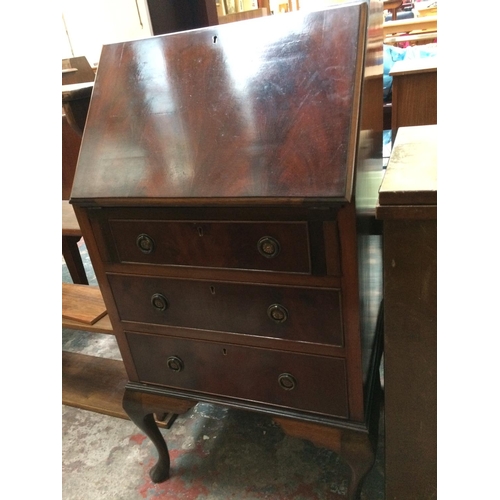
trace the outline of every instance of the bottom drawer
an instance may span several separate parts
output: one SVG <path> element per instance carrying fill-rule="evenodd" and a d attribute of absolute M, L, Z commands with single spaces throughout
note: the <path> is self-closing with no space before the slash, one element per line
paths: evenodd
<path fill-rule="evenodd" d="M 162 385 L 177 389 L 201 392 L 207 394 L 223 396 L 338 417 L 348 417 L 347 390 L 345 363 L 343 359 L 232 345 L 212 342 L 133 333 L 128 332 L 127 338 L 140 382 Z"/>

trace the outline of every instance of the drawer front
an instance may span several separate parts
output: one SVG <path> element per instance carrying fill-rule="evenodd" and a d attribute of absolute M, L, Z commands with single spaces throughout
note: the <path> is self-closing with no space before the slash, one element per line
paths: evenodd
<path fill-rule="evenodd" d="M 237 333 L 340 346 L 344 345 L 341 316 L 340 291 L 335 289 L 289 287 L 148 277 L 109 274 L 108 277 L 121 320 L 170 326 Z"/>
<path fill-rule="evenodd" d="M 339 417 L 348 417 L 347 390 L 345 364 L 344 359 L 293 353 L 211 342 L 197 341 L 152 335 L 127 333 L 127 338 L 138 375 L 141 382 L 162 385 L 177 389 L 200 392 L 213 395 L 223 396 Z"/>
<path fill-rule="evenodd" d="M 110 219 L 109 223 L 119 262 L 180 266 L 258 270 L 278 272 L 311 273 L 309 249 L 308 227 L 306 222 L 281 222 L 277 223 L 257 222 L 206 222 L 127 220 Z"/>

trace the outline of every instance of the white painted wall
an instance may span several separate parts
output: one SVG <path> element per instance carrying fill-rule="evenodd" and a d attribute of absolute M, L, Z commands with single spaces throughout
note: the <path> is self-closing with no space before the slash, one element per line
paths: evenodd
<path fill-rule="evenodd" d="M 62 46 L 62 58 L 86 56 L 91 65 L 98 63 L 102 47 L 105 44 L 148 37 L 153 35 L 146 0 L 61 0 L 62 16 L 61 22 L 63 35 Z"/>
<path fill-rule="evenodd" d="M 62 58 L 81 56 L 86 56 L 91 65 L 98 63 L 101 50 L 104 44 L 149 37 L 153 34 L 146 0 L 61 0 L 62 11 L 61 26 L 61 42 Z M 299 0 L 300 9 L 313 10 L 337 3 L 341 3 L 349 0 Z M 279 13 L 279 4 L 288 2 L 286 0 L 270 0 L 270 7 L 275 13 Z M 245 7 L 249 4 L 256 3 L 256 0 L 241 0 Z"/>

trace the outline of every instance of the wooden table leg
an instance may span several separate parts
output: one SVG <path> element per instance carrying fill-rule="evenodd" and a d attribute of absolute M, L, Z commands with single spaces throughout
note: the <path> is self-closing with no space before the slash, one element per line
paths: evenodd
<path fill-rule="evenodd" d="M 62 253 L 74 284 L 81 284 L 88 285 L 89 283 L 78 246 L 81 236 L 62 236 Z"/>

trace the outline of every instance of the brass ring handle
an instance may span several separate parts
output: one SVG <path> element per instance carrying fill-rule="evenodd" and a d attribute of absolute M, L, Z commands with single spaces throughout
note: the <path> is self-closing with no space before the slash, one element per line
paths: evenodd
<path fill-rule="evenodd" d="M 279 304 L 271 304 L 267 310 L 267 314 L 270 319 L 276 323 L 284 323 L 288 318 L 288 313 L 287 309 L 283 306 Z"/>
<path fill-rule="evenodd" d="M 282 373 L 278 378 L 278 382 L 281 388 L 288 391 L 293 390 L 296 386 L 297 384 L 295 379 L 291 374 L 287 373 Z"/>
<path fill-rule="evenodd" d="M 154 308 L 159 311 L 165 311 L 168 307 L 168 303 L 167 299 L 163 295 L 159 293 L 156 293 L 152 295 L 151 299 L 151 303 Z"/>
<path fill-rule="evenodd" d="M 167 360 L 167 365 L 169 369 L 175 372 L 179 372 L 183 370 L 184 366 L 182 359 L 177 356 L 170 356 Z"/>
<path fill-rule="evenodd" d="M 260 254 L 267 258 L 274 258 L 279 254 L 280 250 L 280 246 L 279 242 L 275 239 L 269 236 L 266 236 L 261 238 L 258 242 L 257 246 Z"/>
<path fill-rule="evenodd" d="M 148 235 L 143 233 L 138 236 L 136 240 L 136 244 L 140 251 L 145 254 L 149 254 L 153 252 L 155 247 L 155 243 L 153 239 Z"/>

